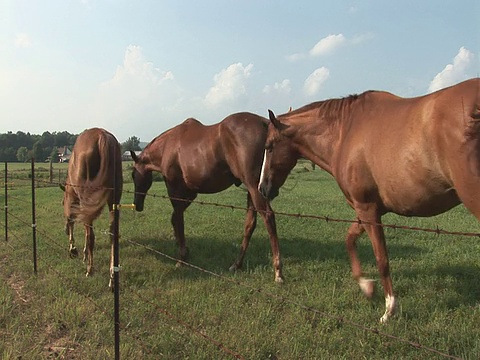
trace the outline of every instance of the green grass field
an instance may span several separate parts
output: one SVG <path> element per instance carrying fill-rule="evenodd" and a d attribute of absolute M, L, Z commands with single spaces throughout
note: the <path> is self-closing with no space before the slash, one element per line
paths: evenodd
<path fill-rule="evenodd" d="M 127 209 L 121 212 L 120 279 L 121 359 L 235 359 L 230 351 L 246 359 L 439 359 L 445 357 L 425 347 L 453 357 L 469 359 L 480 359 L 480 270 L 479 266 L 480 240 L 476 237 L 441 235 L 418 231 L 386 229 L 394 290 L 400 301 L 397 315 L 384 326 L 377 322 L 384 311 L 383 291 L 379 283 L 373 300 L 366 300 L 351 276 L 344 240 L 348 224 L 293 216 L 277 215 L 277 225 L 286 282 L 282 285 L 274 284 L 270 247 L 266 231 L 260 218 L 245 259 L 243 271 L 232 273 L 227 270 L 238 254 L 243 231 L 244 211 L 195 203 L 186 211 L 186 233 L 191 263 L 205 271 L 189 267 L 176 268 L 174 261 L 162 254 L 174 257 L 178 253 L 170 223 L 171 208 L 163 182 L 156 182 L 150 190 L 142 214 Z M 96 275 L 85 278 L 86 267 L 81 260 L 68 258 L 68 241 L 63 229 L 62 191 L 56 186 L 36 188 L 38 274 L 33 274 L 30 179 L 18 176 L 9 190 L 9 241 L 3 239 L 5 225 L 3 205 L 0 218 L 0 353 L 3 359 L 112 359 L 114 351 L 113 294 L 108 290 L 109 241 L 107 233 L 108 219 L 106 212 L 95 223 L 97 238 L 95 255 Z M 320 170 L 312 171 L 308 163 L 301 163 L 296 168 L 272 205 L 277 212 L 308 214 L 343 219 L 355 219 L 331 176 Z M 479 223 L 462 205 L 440 216 L 421 219 L 385 215 L 383 223 L 466 232 L 479 232 Z M 246 203 L 245 189 L 233 187 L 219 194 L 199 196 L 196 200 L 244 207 Z M 359 242 L 359 252 L 366 275 L 378 279 L 370 242 L 365 235 Z M 123 203 L 132 203 L 133 185 L 126 164 Z M 9 171 L 19 174 L 28 164 L 9 164 Z M 82 228 L 76 227 L 77 248 L 83 249 Z M 64 164 L 56 164 L 54 170 L 66 168 Z M 4 204 L 4 195 L 1 189 L 0 204 Z"/>

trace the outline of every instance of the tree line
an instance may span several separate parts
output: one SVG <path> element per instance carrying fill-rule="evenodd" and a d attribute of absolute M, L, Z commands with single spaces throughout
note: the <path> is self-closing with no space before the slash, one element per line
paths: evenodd
<path fill-rule="evenodd" d="M 71 151 L 79 134 L 72 134 L 66 131 L 58 132 L 50 132 L 46 131 L 42 135 L 26 133 L 19 131 L 15 133 L 11 132 L 0 134 L 0 162 L 22 162 L 29 161 L 33 158 L 37 162 L 50 161 L 55 162 L 59 162 L 58 153 L 58 148 L 65 146 Z M 133 150 L 141 150 L 140 145 L 140 141 L 137 137 L 133 136 L 122 144 L 122 151 Z"/>

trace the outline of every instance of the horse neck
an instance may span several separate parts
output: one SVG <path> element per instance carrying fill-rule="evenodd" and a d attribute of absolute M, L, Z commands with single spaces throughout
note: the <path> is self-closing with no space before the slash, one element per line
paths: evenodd
<path fill-rule="evenodd" d="M 142 152 L 140 157 L 140 161 L 144 164 L 146 170 L 151 171 L 157 171 L 162 172 L 162 162 L 164 150 L 164 142 L 162 138 L 158 137 L 147 146 Z"/>
<path fill-rule="evenodd" d="M 332 162 L 341 141 L 343 124 L 349 117 L 351 101 L 347 98 L 345 99 L 334 99 L 321 102 L 314 104 L 305 110 L 293 113 L 286 122 L 292 124 L 295 130 L 292 138 L 299 154 L 303 157 L 312 161 L 328 172 L 332 174 Z"/>

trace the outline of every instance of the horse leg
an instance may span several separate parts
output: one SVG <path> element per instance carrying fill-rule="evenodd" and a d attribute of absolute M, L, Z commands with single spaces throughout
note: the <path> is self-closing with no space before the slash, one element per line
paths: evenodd
<path fill-rule="evenodd" d="M 171 200 L 173 208 L 173 214 L 172 212 L 171 222 L 174 230 L 174 234 L 180 250 L 180 261 L 175 265 L 178 267 L 182 266 L 182 261 L 186 261 L 188 256 L 188 248 L 186 247 L 186 243 L 184 229 L 184 213 L 186 209 L 190 204 L 190 201 Z"/>
<path fill-rule="evenodd" d="M 390 276 L 389 261 L 386 245 L 383 227 L 381 225 L 381 217 L 376 210 L 365 211 L 361 211 L 357 208 L 357 212 L 358 218 L 362 221 L 362 225 L 366 231 L 371 241 L 376 260 L 377 268 L 379 272 L 384 291 L 386 309 L 384 314 L 379 321 L 384 324 L 389 318 L 395 314 L 396 308 L 396 299 L 393 293 L 392 281 Z"/>
<path fill-rule="evenodd" d="M 77 257 L 78 256 L 78 252 L 75 246 L 74 233 L 74 221 L 68 218 L 65 227 L 65 231 L 67 235 L 69 238 L 69 253 L 71 258 Z"/>
<path fill-rule="evenodd" d="M 95 236 L 92 224 L 86 224 L 84 225 L 85 231 L 85 242 L 84 255 L 84 259 L 87 263 L 87 269 L 86 276 L 88 277 L 92 275 L 93 273 L 93 253 L 95 240 Z"/>
<path fill-rule="evenodd" d="M 275 276 L 275 282 L 280 283 L 284 281 L 282 270 L 282 265 L 280 256 L 279 243 L 276 228 L 275 215 L 270 205 L 269 201 L 264 198 L 258 191 L 256 187 L 249 193 L 252 195 L 252 199 L 256 209 L 260 212 L 266 227 L 269 236 L 272 253 L 272 258 Z"/>
<path fill-rule="evenodd" d="M 249 245 L 250 240 L 253 233 L 256 227 L 257 217 L 257 213 L 253 205 L 252 200 L 250 193 L 248 193 L 247 198 L 247 211 L 244 226 L 244 235 L 241 246 L 240 253 L 237 259 L 234 263 L 229 269 L 230 271 L 234 271 L 242 268 L 244 256 Z"/>
<path fill-rule="evenodd" d="M 361 270 L 361 266 L 360 261 L 357 254 L 356 242 L 359 237 L 365 230 L 363 225 L 357 223 L 353 223 L 350 227 L 347 233 L 346 242 L 346 247 L 350 260 L 352 272 L 353 277 L 358 283 L 362 291 L 367 298 L 371 298 L 373 294 L 375 286 L 374 285 L 374 280 L 364 278 Z"/>

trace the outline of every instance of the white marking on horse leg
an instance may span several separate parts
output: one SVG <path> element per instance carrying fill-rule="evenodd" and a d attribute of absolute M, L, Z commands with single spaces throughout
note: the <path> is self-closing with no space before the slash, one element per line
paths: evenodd
<path fill-rule="evenodd" d="M 265 165 L 266 161 L 266 151 L 265 149 L 264 154 L 262 164 L 261 172 L 259 182 L 257 187 L 260 192 L 260 187 L 262 183 L 264 180 Z"/>
<path fill-rule="evenodd" d="M 386 307 L 385 313 L 384 314 L 380 320 L 380 323 L 384 324 L 385 323 L 386 323 L 388 319 L 394 315 L 396 311 L 396 300 L 394 296 L 392 295 L 387 295 L 385 299 Z"/>
<path fill-rule="evenodd" d="M 275 282 L 278 283 L 283 283 L 284 281 L 283 276 L 280 270 L 276 270 L 275 273 Z"/>
<path fill-rule="evenodd" d="M 375 282 L 373 279 L 369 279 L 362 277 L 361 276 L 358 280 L 358 283 L 362 291 L 367 298 L 371 298 L 373 295 L 373 294 L 375 287 Z"/>
<path fill-rule="evenodd" d="M 109 288 L 112 289 L 114 288 L 114 269 L 113 265 L 111 265 L 110 270 L 110 271 Z"/>

